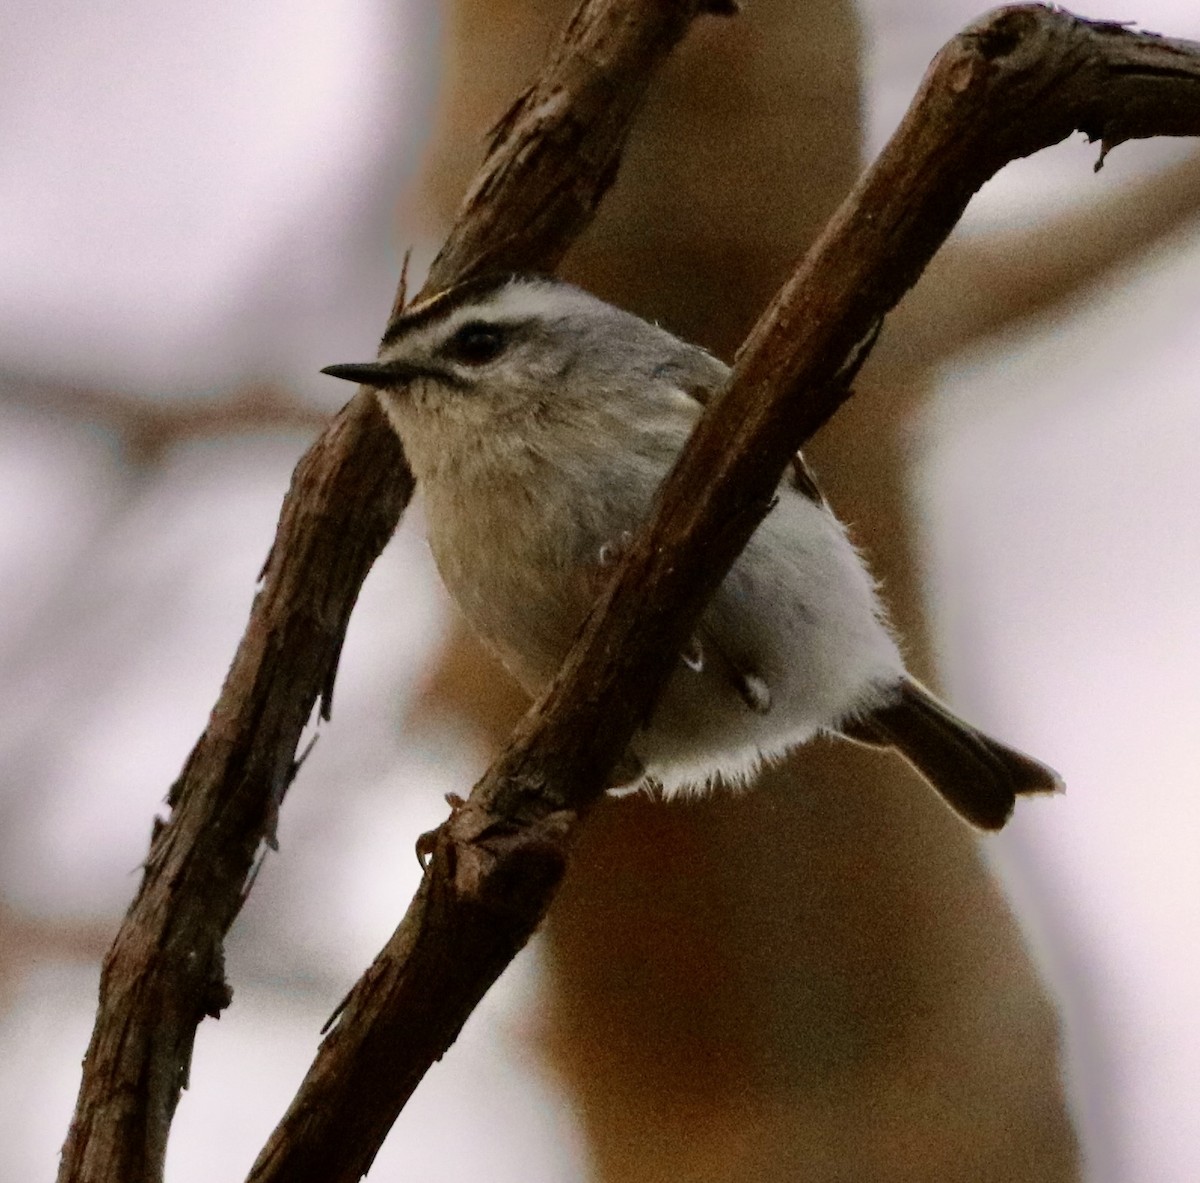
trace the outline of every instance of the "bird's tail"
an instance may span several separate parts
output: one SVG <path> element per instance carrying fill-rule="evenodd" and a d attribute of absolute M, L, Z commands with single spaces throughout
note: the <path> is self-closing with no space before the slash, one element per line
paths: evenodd
<path fill-rule="evenodd" d="M 1062 791 L 1064 784 L 1056 772 L 1042 763 L 990 737 L 965 722 L 916 681 L 905 678 L 898 700 L 841 729 L 849 738 L 897 749 L 959 815 L 983 830 L 998 830 L 1009 820 L 1017 795 Z"/>

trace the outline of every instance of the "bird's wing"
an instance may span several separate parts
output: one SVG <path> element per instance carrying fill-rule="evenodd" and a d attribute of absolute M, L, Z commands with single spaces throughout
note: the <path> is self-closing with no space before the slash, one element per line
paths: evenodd
<path fill-rule="evenodd" d="M 686 363 L 680 367 L 679 386 L 682 391 L 705 408 L 727 381 L 730 371 L 722 362 L 699 348 L 690 351 Z M 797 452 L 792 459 L 790 486 L 813 503 L 824 506 L 825 500 L 801 453 Z"/>

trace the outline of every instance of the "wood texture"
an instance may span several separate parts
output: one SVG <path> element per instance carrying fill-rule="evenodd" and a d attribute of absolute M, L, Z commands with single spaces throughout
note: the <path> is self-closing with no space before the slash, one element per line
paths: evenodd
<path fill-rule="evenodd" d="M 248 625 L 207 727 L 169 796 L 170 819 L 156 825 L 141 885 L 102 968 L 99 1009 L 58 1177 L 61 1183 L 139 1183 L 161 1179 L 167 1134 L 188 1069 L 196 1027 L 206 1015 L 217 1015 L 231 1000 L 223 969 L 223 938 L 240 910 L 257 849 L 273 836 L 278 809 L 296 769 L 297 744 L 316 703 L 328 718 L 341 641 L 362 582 L 407 505 L 413 486 L 401 450 L 370 392 L 360 391 L 298 464 Z M 491 268 L 551 269 L 588 220 L 614 177 L 624 139 L 653 71 L 701 12 L 729 13 L 729 4 L 702 0 L 587 0 L 577 11 L 539 81 L 518 99 L 496 130 L 486 161 L 429 276 L 428 290 Z"/>
<path fill-rule="evenodd" d="M 1200 53 L 1197 48 L 1032 5 L 998 11 L 954 39 L 938 57 L 898 133 L 751 333 L 726 393 L 713 404 L 660 495 L 654 520 L 631 549 L 555 683 L 519 727 L 506 751 L 439 833 L 422 886 L 392 940 L 356 987 L 295 1100 L 252 1173 L 253 1180 L 353 1180 L 366 1171 L 395 1115 L 430 1064 L 448 1048 L 474 1005 L 544 915 L 568 856 L 576 820 L 600 794 L 611 767 L 650 707 L 691 624 L 760 519 L 791 452 L 825 421 L 845 395 L 846 365 L 941 245 L 973 192 L 1003 164 L 1082 130 L 1109 147 L 1135 135 L 1200 133 Z M 255 852 L 270 835 L 296 766 L 296 745 L 315 702 L 328 714 L 341 639 L 362 580 L 407 505 L 412 480 L 372 398 L 360 392 L 299 464 L 248 627 L 207 728 L 170 795 L 171 815 L 155 832 L 141 887 L 103 968 L 100 1007 L 59 1177 L 63 1181 L 156 1180 L 198 1021 L 228 1005 L 221 943 L 241 904 Z M 699 11 L 728 11 L 728 5 L 598 1 L 580 7 L 542 81 L 523 96 L 499 127 L 488 161 L 430 278 L 434 286 L 494 267 L 551 267 L 587 219 L 615 173 L 620 147 L 649 75 Z"/>
<path fill-rule="evenodd" d="M 345 1155 L 347 1164 L 368 1165 L 388 1125 L 428 1066 L 446 1050 L 477 1001 L 542 918 L 569 856 L 575 824 L 602 791 L 609 770 L 646 714 L 707 598 L 765 512 L 789 456 L 838 408 L 861 347 L 938 249 L 978 187 L 1004 164 L 1081 130 L 1110 145 L 1135 135 L 1200 133 L 1200 55 L 1197 48 L 1034 5 L 1000 10 L 964 31 L 939 54 L 900 129 L 746 340 L 728 390 L 713 403 L 660 493 L 652 522 L 635 541 L 556 680 L 519 726 L 505 752 L 438 833 L 423 885 L 398 930 L 356 988 L 254 1173 L 254 1181 L 354 1177 L 348 1165 L 331 1174 L 304 1174 L 311 1155 Z"/>

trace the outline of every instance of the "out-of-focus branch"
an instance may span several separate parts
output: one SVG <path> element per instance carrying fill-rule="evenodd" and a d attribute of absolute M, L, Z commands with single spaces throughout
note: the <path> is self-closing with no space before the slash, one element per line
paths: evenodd
<path fill-rule="evenodd" d="M 156 826 L 140 889 L 102 968 L 99 1012 L 84 1063 L 83 1078 L 60 1169 L 60 1183 L 138 1183 L 161 1179 L 167 1132 L 187 1073 L 196 1027 L 204 1016 L 219 1014 L 231 997 L 223 973 L 223 938 L 240 909 L 256 850 L 273 835 L 277 812 L 295 771 L 298 739 L 318 700 L 327 718 L 343 635 L 363 579 L 402 515 L 414 487 L 399 446 L 370 392 L 359 392 L 303 458 L 295 472 L 247 628 L 208 724 L 171 792 L 169 820 Z M 488 158 L 429 277 L 431 288 L 492 268 L 551 269 L 589 219 L 616 172 L 626 134 L 654 70 L 699 14 L 732 12 L 731 0 L 586 0 L 577 11 L 546 70 L 498 124 Z M 337 1146 L 324 1146 L 321 1153 L 341 1159 Z"/>
<path fill-rule="evenodd" d="M 68 921 L 31 916 L 0 902 L 0 999 L 6 979 L 19 975 L 30 967 L 51 960 L 93 964 L 106 948 L 111 938 L 111 927 L 101 923 L 84 920 Z"/>
<path fill-rule="evenodd" d="M 1194 154 L 1154 175 L 1130 184 L 1106 199 L 1090 202 L 1041 225 L 1022 230 L 974 236 L 952 242 L 932 263 L 922 283 L 896 311 L 883 346 L 889 363 L 903 371 L 927 371 L 983 337 L 1000 332 L 1019 321 L 1042 316 L 1069 301 L 1079 299 L 1115 271 L 1132 264 L 1200 214 L 1200 154 Z"/>
<path fill-rule="evenodd" d="M 438 832 L 422 885 L 395 934 L 351 994 L 297 1096 L 250 1175 L 254 1183 L 285 1180 L 354 1180 L 369 1166 L 390 1124 L 429 1066 L 449 1047 L 474 1006 L 543 917 L 568 858 L 576 822 L 602 792 L 612 767 L 649 711 L 701 609 L 765 513 L 789 458 L 833 413 L 846 394 L 846 380 L 883 318 L 920 274 L 956 223 L 973 193 L 1003 165 L 1082 130 L 1110 147 L 1134 136 L 1200 133 L 1200 49 L 1036 5 L 1001 9 L 960 34 L 938 55 L 899 130 L 747 338 L 730 385 L 708 410 L 658 496 L 653 520 L 634 542 L 553 684 L 521 723 L 504 753 Z"/>
<path fill-rule="evenodd" d="M 0 373 L 1 400 L 49 414 L 108 428 L 124 442 L 135 460 L 154 459 L 172 444 L 186 439 L 261 430 L 315 430 L 327 424 L 330 414 L 305 404 L 274 385 L 246 385 L 223 397 L 211 399 L 195 398 L 149 399 L 109 389 L 87 389 L 40 379 L 31 379 Z"/>

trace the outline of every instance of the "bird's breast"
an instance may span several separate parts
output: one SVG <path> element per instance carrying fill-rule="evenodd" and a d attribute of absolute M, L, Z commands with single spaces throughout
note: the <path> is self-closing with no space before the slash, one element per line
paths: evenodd
<path fill-rule="evenodd" d="M 532 694 L 555 673 L 580 624 L 585 607 L 576 589 L 571 523 L 562 521 L 559 499 L 529 481 L 495 473 L 475 491 L 457 485 L 448 490 L 426 489 L 430 546 L 443 581 L 472 628 Z"/>

